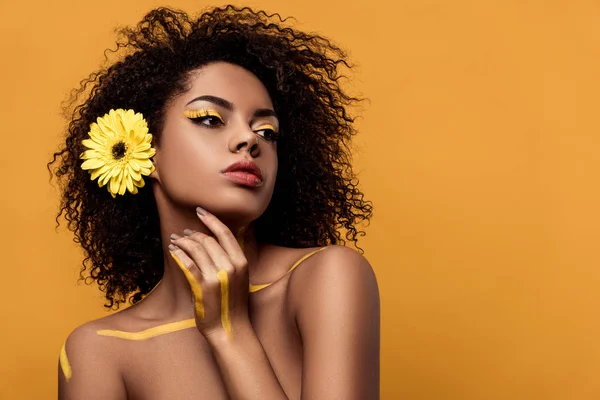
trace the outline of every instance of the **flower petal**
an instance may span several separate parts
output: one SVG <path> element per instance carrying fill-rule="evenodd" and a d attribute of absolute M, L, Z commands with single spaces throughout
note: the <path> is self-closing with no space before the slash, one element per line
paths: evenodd
<path fill-rule="evenodd" d="M 116 176 L 114 176 L 110 179 L 109 186 L 108 188 L 109 192 L 116 194 L 118 193 L 120 185 L 119 176 L 120 174 Z"/>
<path fill-rule="evenodd" d="M 102 186 L 107 183 L 116 175 L 118 175 L 119 169 L 118 165 L 109 165 L 109 171 L 101 178 L 102 182 Z"/>
<path fill-rule="evenodd" d="M 142 175 L 137 171 L 135 171 L 130 162 L 130 163 L 127 164 L 127 174 L 131 176 L 132 180 L 138 180 L 142 179 Z"/>
<path fill-rule="evenodd" d="M 128 163 L 128 164 L 134 171 L 138 172 L 141 170 L 141 166 L 140 165 L 136 159 L 132 158 Z"/>
<path fill-rule="evenodd" d="M 81 168 L 85 170 L 90 169 L 94 169 L 102 167 L 105 163 L 103 160 L 96 158 L 92 159 L 88 159 L 82 163 Z"/>
<path fill-rule="evenodd" d="M 133 182 L 131 176 L 127 174 L 125 176 L 125 181 L 127 188 L 128 191 L 129 189 L 129 192 L 133 192 L 134 188 Z"/>
<path fill-rule="evenodd" d="M 137 159 L 137 164 L 143 169 L 147 169 L 151 168 L 153 164 L 152 163 L 151 161 L 147 159 L 143 160 Z"/>
<path fill-rule="evenodd" d="M 149 152 L 136 152 L 131 155 L 134 157 L 134 158 L 142 160 L 149 159 L 152 155 L 151 156 Z"/>
<path fill-rule="evenodd" d="M 84 159 L 84 160 L 96 158 L 103 158 L 103 153 L 97 150 L 85 150 L 80 157 L 80 159 Z"/>
<path fill-rule="evenodd" d="M 92 149 L 100 151 L 105 150 L 105 146 L 94 141 L 95 140 L 88 139 L 84 139 L 83 141 L 82 139 L 82 144 L 86 147 L 90 149 Z"/>
<path fill-rule="evenodd" d="M 91 172 L 91 179 L 93 180 L 107 172 L 110 168 L 110 166 L 108 165 L 103 165 L 103 166 Z"/>
<path fill-rule="evenodd" d="M 119 175 L 119 187 L 118 194 L 123 195 L 124 195 L 127 188 L 127 185 L 126 178 L 124 175 L 124 170 L 122 169 L 120 174 Z"/>
<path fill-rule="evenodd" d="M 142 179 L 138 181 L 134 181 L 134 185 L 140 188 L 143 188 L 145 185 L 145 181 Z"/>
<path fill-rule="evenodd" d="M 136 153 L 145 151 L 151 148 L 151 145 L 152 144 L 143 142 L 143 143 L 137 145 L 134 150 Z"/>
<path fill-rule="evenodd" d="M 109 138 L 109 134 L 101 129 L 100 126 L 96 123 L 92 123 L 90 126 L 89 137 L 98 143 L 102 143 L 106 142 Z"/>

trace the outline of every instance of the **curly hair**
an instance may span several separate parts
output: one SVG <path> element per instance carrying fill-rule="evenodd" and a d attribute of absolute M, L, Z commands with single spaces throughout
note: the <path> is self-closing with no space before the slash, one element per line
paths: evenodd
<path fill-rule="evenodd" d="M 341 233 L 357 247 L 358 236 L 365 236 L 356 226 L 362 222 L 369 222 L 372 215 L 372 202 L 364 200 L 350 162 L 350 139 L 356 132 L 347 109 L 361 100 L 348 94 L 340 87 L 341 68 L 350 68 L 344 51 L 322 36 L 300 32 L 283 24 L 288 20 L 246 7 L 228 6 L 209 10 L 194 18 L 182 11 L 165 8 L 153 9 L 135 26 L 119 29 L 116 49 L 111 52 L 119 57 L 115 62 L 84 79 L 73 93 L 67 106 L 69 122 L 64 143 L 46 166 L 56 176 L 61 188 L 61 201 L 56 219 L 57 227 L 63 213 L 76 242 L 86 251 L 79 277 L 87 283 L 97 282 L 99 289 L 105 293 L 107 309 L 116 309 L 125 301 L 135 304 L 157 284 L 163 273 L 163 252 L 159 228 L 159 217 L 153 193 L 148 184 L 135 195 L 111 197 L 105 188 L 100 188 L 81 167 L 82 139 L 87 137 L 90 124 L 111 109 L 131 109 L 144 114 L 156 145 L 160 142 L 165 109 L 170 99 L 188 90 L 190 73 L 211 62 L 222 61 L 241 66 L 255 74 L 267 89 L 278 115 L 281 133 L 277 149 L 279 165 L 273 196 L 267 209 L 254 223 L 257 242 L 292 247 L 310 247 L 346 243 Z M 89 269 L 89 276 L 82 275 Z"/>

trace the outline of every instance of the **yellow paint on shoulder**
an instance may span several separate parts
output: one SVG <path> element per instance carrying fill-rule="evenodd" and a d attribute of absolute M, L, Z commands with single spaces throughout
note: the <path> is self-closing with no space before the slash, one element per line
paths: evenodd
<path fill-rule="evenodd" d="M 321 248 L 308 253 L 295 262 L 286 273 L 287 274 L 291 272 L 293 270 L 305 260 L 311 256 L 327 248 L 328 247 L 323 247 Z M 255 284 L 257 285 L 251 284 L 249 286 L 249 292 L 256 292 L 271 285 L 273 282 L 269 283 L 263 284 Z"/>
<path fill-rule="evenodd" d="M 228 275 L 226 271 L 222 269 L 217 272 L 217 277 L 220 281 L 221 297 L 221 319 L 223 328 L 226 333 L 228 338 L 231 338 L 232 334 L 232 330 L 230 318 L 229 313 L 229 286 Z"/>
<path fill-rule="evenodd" d="M 137 332 L 129 332 L 117 330 L 100 330 L 96 331 L 97 335 L 115 337 L 128 340 L 145 340 L 154 337 L 173 332 L 197 326 L 196 325 L 195 318 L 188 319 L 161 325 Z"/>
<path fill-rule="evenodd" d="M 203 301 L 202 289 L 200 284 L 193 275 L 183 263 L 170 251 L 170 254 L 184 274 L 190 285 L 195 301 L 195 305 L 196 315 L 201 319 L 203 319 L 205 315 L 205 311 Z"/>
<path fill-rule="evenodd" d="M 264 284 L 259 284 L 255 285 L 251 284 L 249 286 L 249 292 L 255 292 L 260 290 L 271 285 L 271 283 L 268 283 Z"/>
<path fill-rule="evenodd" d="M 66 341 L 65 341 L 62 346 L 60 351 L 59 362 L 62 371 L 64 375 L 67 382 L 69 381 L 72 375 L 72 371 L 66 352 Z"/>

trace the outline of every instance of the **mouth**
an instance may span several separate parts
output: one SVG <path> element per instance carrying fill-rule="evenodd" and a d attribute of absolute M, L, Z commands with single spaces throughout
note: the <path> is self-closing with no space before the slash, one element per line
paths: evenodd
<path fill-rule="evenodd" d="M 235 183 L 249 187 L 259 187 L 264 183 L 263 179 L 263 175 L 260 169 L 255 162 L 248 160 L 241 160 L 231 165 L 222 172 L 224 176 Z"/>

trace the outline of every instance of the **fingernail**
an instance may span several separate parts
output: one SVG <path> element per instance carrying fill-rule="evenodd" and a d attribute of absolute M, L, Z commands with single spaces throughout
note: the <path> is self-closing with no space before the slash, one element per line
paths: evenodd
<path fill-rule="evenodd" d="M 174 244 L 169 244 L 168 248 L 172 251 L 173 251 L 177 249 L 177 246 L 173 245 Z"/>
<path fill-rule="evenodd" d="M 192 230 L 188 229 L 184 229 L 184 231 L 183 232 L 185 236 L 188 236 L 192 234 L 193 232 Z"/>
<path fill-rule="evenodd" d="M 207 214 L 206 210 L 202 209 L 204 208 L 198 207 L 197 206 L 196 210 L 198 214 L 203 216 Z"/>
<path fill-rule="evenodd" d="M 171 234 L 170 237 L 171 239 L 176 240 L 180 238 L 180 236 L 175 234 Z"/>

